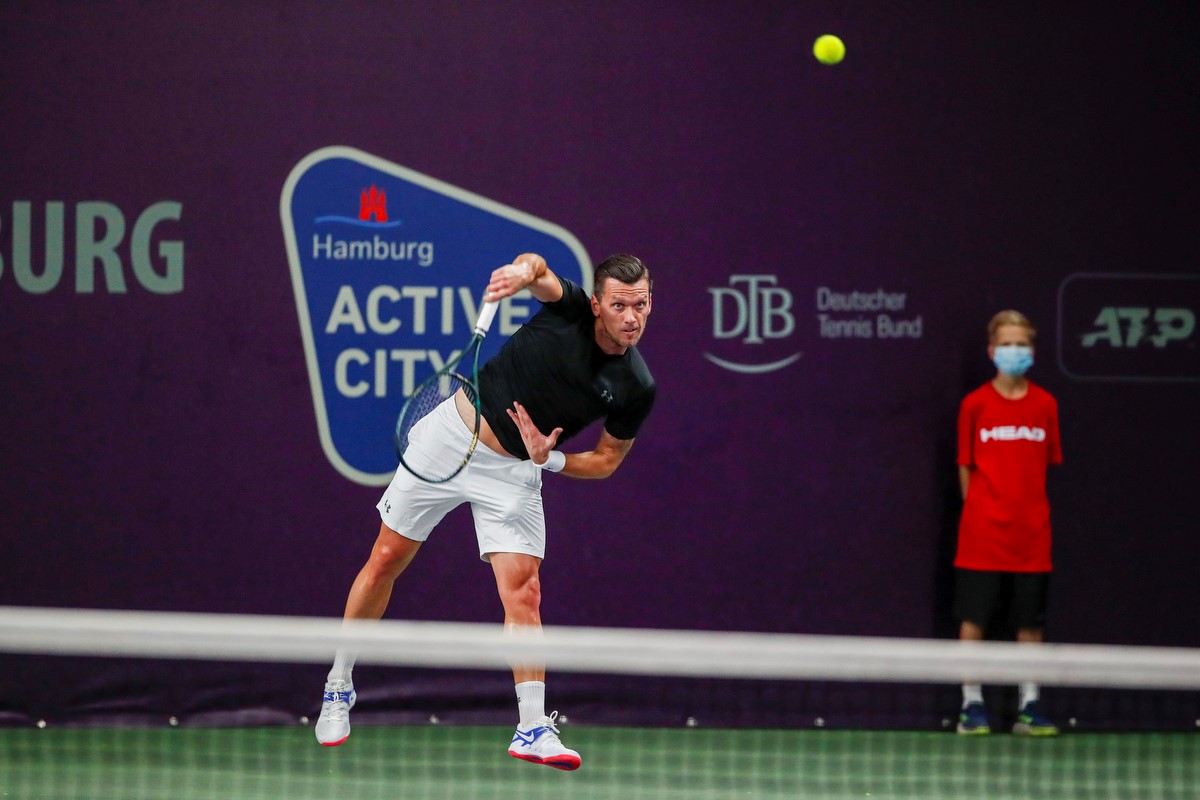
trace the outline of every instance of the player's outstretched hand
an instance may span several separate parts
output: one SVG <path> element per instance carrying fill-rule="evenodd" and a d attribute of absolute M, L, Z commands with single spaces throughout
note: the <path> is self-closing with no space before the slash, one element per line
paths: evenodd
<path fill-rule="evenodd" d="M 533 422 L 525 408 L 518 402 L 514 401 L 513 409 L 507 409 L 507 413 L 517 426 L 530 457 L 535 464 L 544 464 L 563 430 L 560 426 L 547 435 L 543 434 Z"/>

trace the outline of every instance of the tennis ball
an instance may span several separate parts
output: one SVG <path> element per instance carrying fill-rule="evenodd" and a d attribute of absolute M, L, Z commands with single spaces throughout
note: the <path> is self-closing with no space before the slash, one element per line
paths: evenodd
<path fill-rule="evenodd" d="M 814 41 L 813 52 L 817 60 L 826 65 L 834 65 L 840 63 L 845 55 L 845 44 L 836 36 L 828 34 L 819 37 Z"/>

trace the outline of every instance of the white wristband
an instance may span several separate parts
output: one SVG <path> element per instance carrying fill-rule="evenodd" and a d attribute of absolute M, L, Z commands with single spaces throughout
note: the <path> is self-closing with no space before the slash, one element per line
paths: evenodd
<path fill-rule="evenodd" d="M 547 470 L 553 472 L 559 472 L 565 467 L 566 461 L 566 455 L 560 451 L 554 450 L 549 453 L 546 461 L 541 464 L 534 464 L 540 469 Z"/>

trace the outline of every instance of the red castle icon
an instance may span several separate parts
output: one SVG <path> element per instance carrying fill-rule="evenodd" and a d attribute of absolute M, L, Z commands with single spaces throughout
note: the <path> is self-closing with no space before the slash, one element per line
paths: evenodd
<path fill-rule="evenodd" d="M 386 193 L 372 185 L 369 190 L 365 189 L 361 192 L 360 201 L 359 219 L 363 221 L 369 221 L 373 218 L 375 222 L 388 222 L 386 203 Z"/>

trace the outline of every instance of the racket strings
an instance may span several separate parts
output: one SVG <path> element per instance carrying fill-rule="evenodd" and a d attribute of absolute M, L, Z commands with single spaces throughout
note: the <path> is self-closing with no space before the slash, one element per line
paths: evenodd
<path fill-rule="evenodd" d="M 396 431 L 400 454 L 408 450 L 410 433 L 418 423 L 441 404 L 453 396 L 461 388 L 470 386 L 460 375 L 438 375 L 434 380 L 426 381 L 410 396 L 403 409 Z M 474 395 L 473 389 L 468 389 L 468 399 Z"/>
<path fill-rule="evenodd" d="M 419 479 L 433 483 L 442 483 L 456 476 L 468 463 L 478 440 L 480 413 L 477 381 L 481 336 L 476 336 L 463 351 L 448 362 L 439 372 L 423 381 L 406 401 L 401 411 L 395 430 L 396 451 L 402 466 Z M 458 452 L 447 446 L 439 453 L 429 447 L 412 448 L 411 436 L 423 419 L 461 390 L 474 408 L 475 425 L 469 447 Z M 470 363 L 472 379 L 466 377 L 458 370 Z"/>

